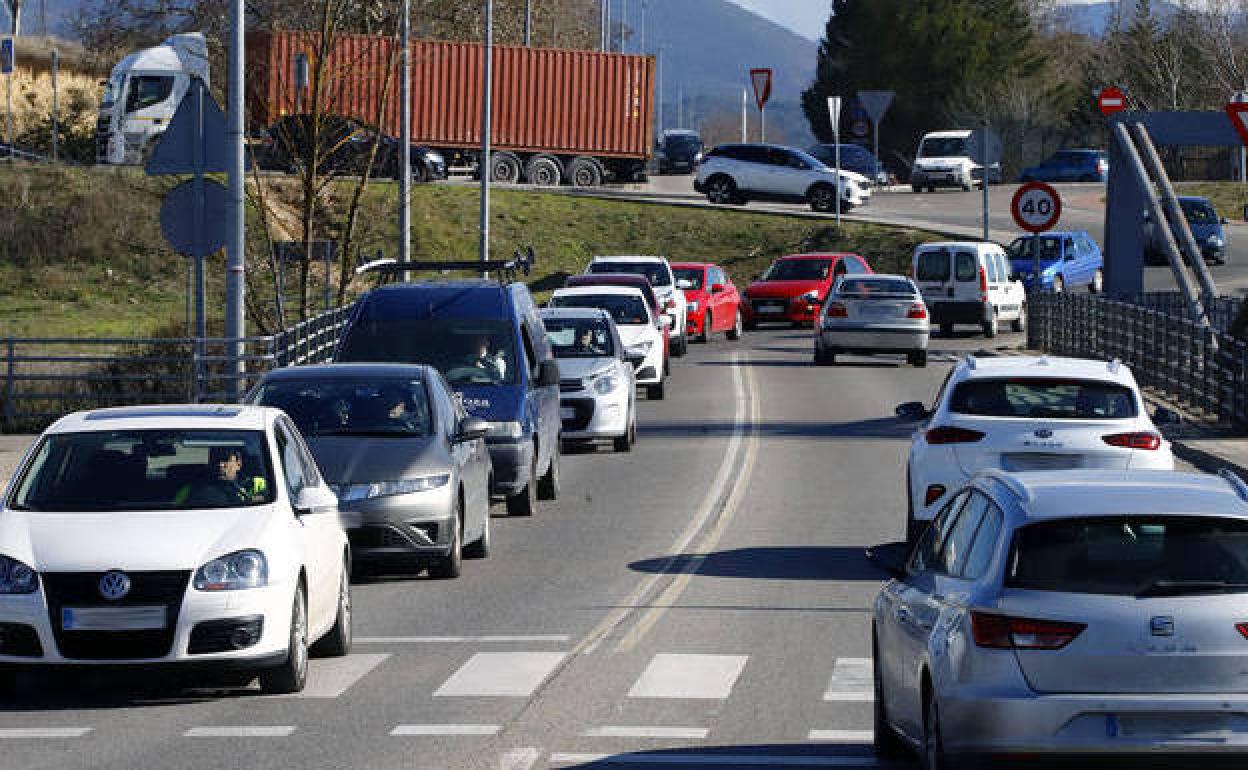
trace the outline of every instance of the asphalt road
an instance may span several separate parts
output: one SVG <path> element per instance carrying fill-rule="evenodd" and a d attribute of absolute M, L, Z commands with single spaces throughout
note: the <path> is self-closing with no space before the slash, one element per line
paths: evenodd
<path fill-rule="evenodd" d="M 383 576 L 354 585 L 356 647 L 346 659 L 314 661 L 307 691 L 299 697 L 263 697 L 255 687 L 190 689 L 163 674 L 24 676 L 16 697 L 0 703 L 0 766 L 7 768 L 470 768 L 507 769 L 612 766 L 870 766 L 869 608 L 881 577 L 863 560 L 862 547 L 903 536 L 903 464 L 910 427 L 891 416 L 896 402 L 931 398 L 951 359 L 986 344 L 980 337 L 933 341 L 933 363 L 920 371 L 887 359 L 856 358 L 832 369 L 811 366 L 809 330 L 773 329 L 746 334 L 738 344 L 718 339 L 677 361 L 667 401 L 639 403 L 639 444 L 630 455 L 598 451 L 565 456 L 563 495 L 530 520 L 494 519 L 495 552 L 488 560 L 467 562 L 458 581 Z M 1020 345 L 1022 336 L 1006 334 L 993 345 Z"/>

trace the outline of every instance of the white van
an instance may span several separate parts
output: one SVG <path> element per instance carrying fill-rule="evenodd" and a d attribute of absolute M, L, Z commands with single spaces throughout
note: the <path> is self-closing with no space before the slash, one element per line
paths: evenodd
<path fill-rule="evenodd" d="M 1022 281 L 1012 280 L 1010 261 L 999 244 L 983 242 L 935 242 L 917 246 L 912 259 L 912 275 L 928 307 L 932 326 L 939 327 L 942 336 L 951 337 L 955 324 L 976 325 L 981 327 L 986 337 L 995 337 L 1000 323 L 1009 322 L 1014 332 L 1024 331 L 1026 322 L 1026 295 Z"/>
<path fill-rule="evenodd" d="M 960 130 L 930 132 L 924 135 L 919 145 L 911 172 L 910 182 L 913 192 L 917 193 L 923 190 L 934 191 L 936 187 L 959 187 L 969 192 L 983 178 L 979 160 L 983 154 L 979 146 L 981 139 L 980 131 Z M 1001 183 L 1000 159 L 1001 145 L 999 138 L 989 130 L 987 137 L 988 178 L 990 184 Z"/>

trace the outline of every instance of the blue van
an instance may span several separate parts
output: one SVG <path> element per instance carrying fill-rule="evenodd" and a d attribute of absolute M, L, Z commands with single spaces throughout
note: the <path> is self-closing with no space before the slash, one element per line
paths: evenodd
<path fill-rule="evenodd" d="M 1019 276 L 1028 292 L 1038 290 L 1058 292 L 1085 285 L 1094 294 L 1103 290 L 1104 266 L 1103 255 L 1095 240 L 1085 231 L 1050 231 L 1037 235 L 1027 235 L 1015 239 L 1006 250 L 1013 272 Z"/>
<path fill-rule="evenodd" d="M 461 399 L 468 414 L 490 422 L 486 440 L 493 466 L 491 492 L 506 499 L 509 516 L 530 516 L 538 498 L 555 499 L 559 490 L 560 413 L 559 370 L 536 305 L 523 283 L 502 284 L 485 280 L 464 281 L 389 285 L 369 291 L 356 304 L 335 355 L 335 361 L 422 363 L 438 368 Z"/>

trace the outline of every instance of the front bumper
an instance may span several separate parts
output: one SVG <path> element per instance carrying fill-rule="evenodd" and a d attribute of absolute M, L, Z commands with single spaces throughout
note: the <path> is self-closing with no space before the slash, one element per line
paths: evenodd
<path fill-rule="evenodd" d="M 925 350 L 928 345 L 930 334 L 929 328 L 918 328 L 906 326 L 893 326 L 873 324 L 847 324 L 830 328 L 825 328 L 820 331 L 820 340 L 824 348 L 865 351 L 904 351 Z"/>
<path fill-rule="evenodd" d="M 353 560 L 358 563 L 372 562 L 397 557 L 416 557 L 441 558 L 449 553 L 450 522 L 454 509 L 454 486 L 449 483 L 433 490 L 340 503 L 340 517 L 350 543 Z"/>
<path fill-rule="evenodd" d="M 628 429 L 628 388 L 627 384 L 604 396 L 587 390 L 561 396 L 562 439 L 572 441 L 587 441 L 611 439 L 625 435 Z"/>
<path fill-rule="evenodd" d="M 492 441 L 487 438 L 487 446 L 493 466 L 493 484 L 491 490 L 492 495 L 510 496 L 518 493 L 525 488 L 530 481 L 533 458 L 533 443 L 529 439 Z"/>
<path fill-rule="evenodd" d="M 918 187 L 961 187 L 973 184 L 970 176 L 957 169 L 949 170 L 926 170 L 915 168 L 911 174 L 911 185 Z"/>
<path fill-rule="evenodd" d="M 778 322 L 811 323 L 817 318 L 821 305 L 819 301 L 813 302 L 797 297 L 749 298 L 742 304 L 743 319 L 753 322 Z"/>

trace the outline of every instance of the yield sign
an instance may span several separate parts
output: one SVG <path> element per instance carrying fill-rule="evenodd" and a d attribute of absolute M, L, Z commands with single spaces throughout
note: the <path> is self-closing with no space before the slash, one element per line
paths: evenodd
<path fill-rule="evenodd" d="M 1098 97 L 1098 106 L 1103 115 L 1107 117 L 1115 113 L 1126 109 L 1126 103 L 1125 94 L 1119 89 L 1113 86 L 1102 89 Z"/>
<path fill-rule="evenodd" d="M 750 76 L 753 86 L 755 94 L 757 106 L 761 111 L 771 95 L 772 70 L 769 68 L 756 68 L 750 70 Z"/>
<path fill-rule="evenodd" d="M 1248 145 L 1248 103 L 1237 102 L 1233 102 L 1226 105 L 1225 110 L 1233 126 L 1245 145 Z"/>

